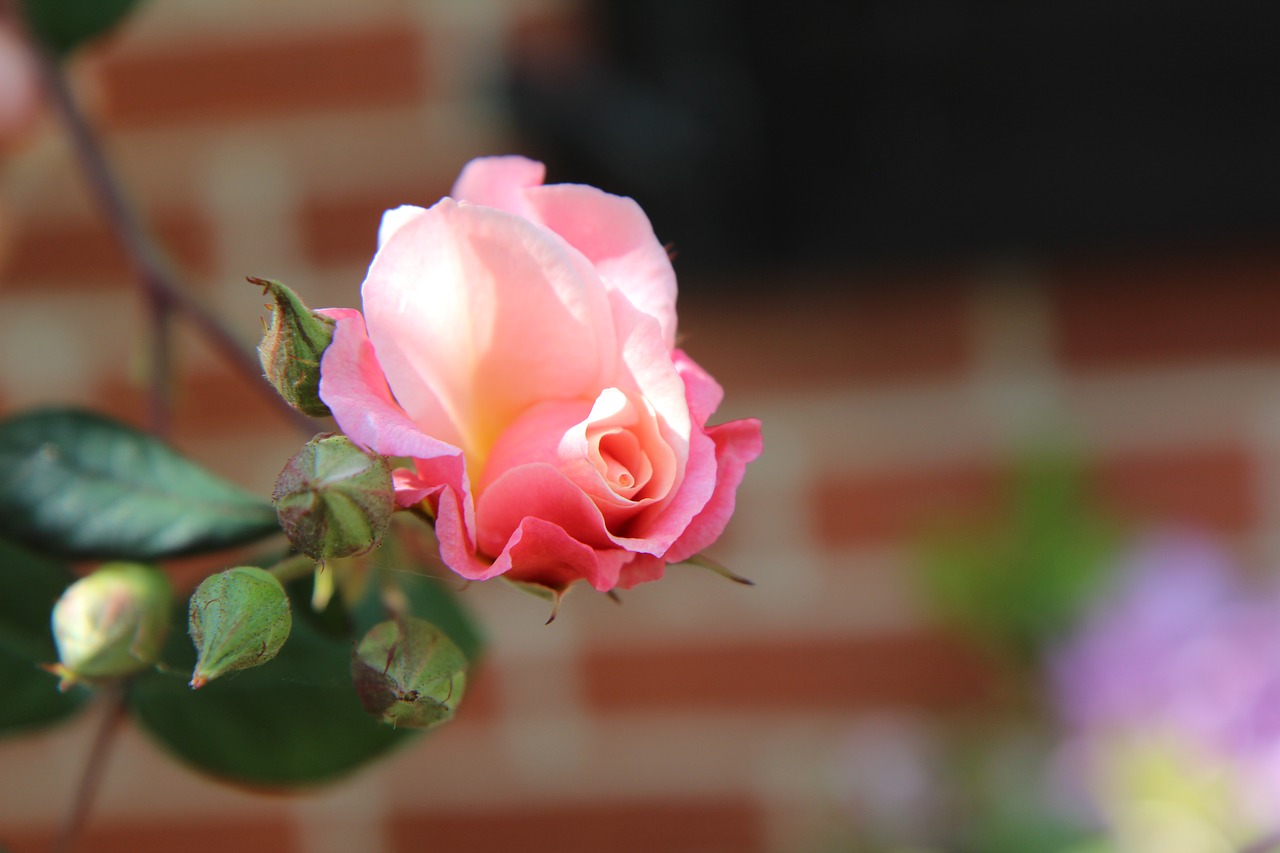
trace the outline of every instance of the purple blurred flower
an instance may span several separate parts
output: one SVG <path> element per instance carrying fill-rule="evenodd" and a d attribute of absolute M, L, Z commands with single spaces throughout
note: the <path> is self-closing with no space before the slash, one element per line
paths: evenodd
<path fill-rule="evenodd" d="M 1051 670 L 1059 709 L 1073 732 L 1095 748 L 1123 737 L 1156 735 L 1181 743 L 1226 769 L 1235 782 L 1241 813 L 1262 819 L 1280 814 L 1280 597 L 1275 589 L 1263 590 L 1247 585 L 1226 553 L 1209 540 L 1186 533 L 1166 533 L 1150 538 L 1132 553 L 1119 575 L 1117 585 L 1085 621 L 1079 633 L 1054 658 Z"/>

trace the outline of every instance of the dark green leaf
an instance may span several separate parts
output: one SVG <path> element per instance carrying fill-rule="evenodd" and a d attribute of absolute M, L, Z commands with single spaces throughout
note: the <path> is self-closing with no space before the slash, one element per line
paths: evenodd
<path fill-rule="evenodd" d="M 411 737 L 411 733 L 388 728 L 365 713 L 353 688 L 349 672 L 353 645 L 350 640 L 323 636 L 304 620 L 296 620 L 291 637 L 276 658 L 264 666 L 233 673 L 192 692 L 185 679 L 195 662 L 189 643 L 174 644 L 165 662 L 177 672 L 150 674 L 138 680 L 131 690 L 132 709 L 143 728 L 177 757 L 201 771 L 234 782 L 261 787 L 297 787 L 327 782 L 354 770 Z"/>
<path fill-rule="evenodd" d="M 138 0 L 25 0 L 21 4 L 28 26 L 34 35 L 53 53 L 60 56 L 69 53 L 84 43 L 107 32 L 129 13 Z"/>
<path fill-rule="evenodd" d="M 272 505 L 211 474 L 146 434 L 91 412 L 75 410 L 43 410 L 18 416 L 0 423 L 0 533 L 49 553 L 78 558 L 113 558 L 145 561 L 224 548 L 260 539 L 279 530 Z"/>
<path fill-rule="evenodd" d="M 0 539 L 0 646 L 35 662 L 50 663 L 58 659 L 51 632 L 51 611 L 58 598 L 75 579 L 63 563 Z"/>
<path fill-rule="evenodd" d="M 405 593 L 409 602 L 409 614 L 436 625 L 457 645 L 469 661 L 474 661 L 482 650 L 483 639 L 478 628 L 453 591 L 456 580 L 428 575 L 421 566 L 414 565 L 406 550 L 396 538 L 388 537 L 381 548 L 373 554 L 374 563 L 384 582 L 389 579 Z M 379 589 L 379 579 L 375 576 L 367 586 L 363 597 L 351 609 L 354 636 L 357 640 L 378 624 L 392 616 L 382 604 Z M 416 522 L 405 520 L 399 533 L 405 536 L 417 535 Z"/>
<path fill-rule="evenodd" d="M 76 711 L 84 701 L 86 694 L 82 688 L 75 688 L 65 693 L 58 691 L 58 677 L 42 670 L 37 663 L 0 646 L 0 736 L 14 734 L 56 722 Z"/>
<path fill-rule="evenodd" d="M 78 689 L 63 693 L 58 692 L 58 677 L 42 670 L 39 665 L 58 660 L 50 625 L 50 613 L 57 599 L 74 578 L 63 564 L 0 539 L 0 735 L 56 722 L 77 709 L 84 701 L 84 691 Z"/>

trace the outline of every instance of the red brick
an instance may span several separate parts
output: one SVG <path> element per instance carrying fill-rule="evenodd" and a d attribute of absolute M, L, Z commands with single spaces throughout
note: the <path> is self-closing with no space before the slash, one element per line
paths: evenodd
<path fill-rule="evenodd" d="M 1106 504 L 1129 520 L 1139 523 L 1183 522 L 1206 527 L 1224 533 L 1243 533 L 1254 527 L 1259 519 L 1256 463 L 1242 447 L 1227 446 L 1133 453 L 1103 461 L 1096 470 L 1097 488 Z"/>
<path fill-rule="evenodd" d="M 307 201 L 299 212 L 299 223 L 304 247 L 311 261 L 317 265 L 366 264 L 371 260 L 377 247 L 377 231 L 384 211 L 405 204 L 427 207 L 450 192 L 451 185 L 446 179 L 437 184 L 412 187 L 399 186 L 351 197 L 329 198 L 314 198 Z"/>
<path fill-rule="evenodd" d="M 939 522 L 978 522 L 1008 511 L 1001 469 L 976 462 L 954 462 L 926 468 L 851 474 L 832 473 L 813 486 L 811 516 L 818 542 L 829 548 L 868 547 L 909 543 Z M 1134 524 L 1181 522 L 1202 526 L 1225 533 L 1244 533 L 1257 524 L 1259 517 L 1256 462 L 1238 445 L 1132 451 L 1095 460 L 1086 469 L 1090 488 L 1100 508 Z"/>
<path fill-rule="evenodd" d="M 818 540 L 828 547 L 871 546 L 907 539 L 919 534 L 936 520 L 973 519 L 977 513 L 987 514 L 999 505 L 1000 477 L 995 468 L 974 463 L 954 463 L 918 470 L 873 472 L 855 475 L 834 475 L 818 482 L 813 491 L 813 519 Z"/>
<path fill-rule="evenodd" d="M 20 290 L 30 282 L 64 281 L 118 284 L 129 281 L 132 271 L 114 236 L 101 221 L 81 220 L 24 223 L 17 237 L 12 256 L 3 273 L 4 279 L 14 282 L 15 290 Z M 213 242 L 210 224 L 194 211 L 169 211 L 153 216 L 152 228 L 161 246 L 174 257 L 183 270 L 208 275 L 213 262 Z"/>
<path fill-rule="evenodd" d="M 92 823 L 81 838 L 75 849 L 95 853 L 169 853 L 179 849 L 186 853 L 223 853 L 232 849 L 238 853 L 288 853 L 301 850 L 296 832 L 289 820 L 238 820 L 229 816 L 215 819 L 199 818 L 187 820 L 151 820 L 128 823 Z M 6 844 L 13 853 L 35 853 L 49 850 L 55 835 L 55 828 L 27 829 L 17 832 L 6 830 L 0 836 L 0 844 Z"/>
<path fill-rule="evenodd" d="M 422 99 L 422 39 L 411 24 L 399 21 L 360 31 L 337 31 L 240 41 L 198 41 L 174 43 L 147 53 L 119 53 L 106 60 L 102 69 L 108 120 L 117 127 L 269 117 L 288 113 L 401 105 Z"/>
<path fill-rule="evenodd" d="M 762 822 L 758 808 L 750 802 L 735 800 L 694 801 L 683 799 L 668 801 L 569 804 L 539 808 L 498 808 L 464 812 L 420 812 L 393 816 L 389 825 L 393 850 L 440 850 L 455 853 L 594 853 L 605 851 L 612 853 L 717 853 L 750 853 L 764 849 Z"/>
<path fill-rule="evenodd" d="M 269 393 L 274 393 L 263 378 L 242 376 L 222 369 L 198 374 L 178 374 L 172 394 L 172 433 L 179 438 L 230 434 L 250 429 L 257 435 L 269 430 L 290 431 L 298 435 L 301 443 L 305 438 L 270 400 Z M 146 387 L 122 378 L 103 383 L 98 389 L 99 400 L 95 408 L 106 414 L 140 427 L 144 426 L 149 404 Z M 316 421 L 316 433 L 324 430 L 325 421 Z M 177 319 L 178 328 L 189 328 L 183 320 Z"/>
<path fill-rule="evenodd" d="M 1203 253 L 1193 256 L 1145 258 L 1059 270 L 1053 300 L 1058 358 L 1068 367 L 1085 370 L 1213 359 L 1274 359 L 1280 357 L 1280 326 L 1275 321 L 1280 312 L 1280 252 L 1257 251 L 1230 253 Z"/>
<path fill-rule="evenodd" d="M 973 361 L 968 288 L 950 284 L 870 287 L 806 281 L 780 281 L 741 287 L 731 293 L 700 292 L 696 282 L 685 288 L 681 300 L 681 346 L 734 394 L 754 389 L 787 391 L 958 378 Z"/>
<path fill-rule="evenodd" d="M 731 645 L 689 645 L 586 653 L 582 665 L 587 696 L 593 707 L 605 711 L 633 711 L 650 709 L 717 711 L 863 710 L 872 708 L 961 709 L 984 705 L 994 697 L 995 675 L 989 663 L 957 639 L 934 633 L 910 633 L 811 640 L 784 639 Z"/>
<path fill-rule="evenodd" d="M 470 669 L 467 675 L 466 691 L 456 716 L 451 725 L 464 725 L 472 723 L 488 723 L 495 720 L 499 704 L 498 696 L 499 692 L 494 671 L 482 661 Z"/>

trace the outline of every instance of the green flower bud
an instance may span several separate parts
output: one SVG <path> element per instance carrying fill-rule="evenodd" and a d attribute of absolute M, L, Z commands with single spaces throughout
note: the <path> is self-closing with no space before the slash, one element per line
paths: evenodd
<path fill-rule="evenodd" d="M 451 718 L 464 693 L 467 661 L 459 648 L 431 622 L 411 617 L 376 624 L 362 639 L 353 656 L 352 675 L 357 693 L 367 712 L 396 727 L 427 728 L 443 723 Z"/>
<path fill-rule="evenodd" d="M 274 300 L 271 321 L 257 350 L 267 378 L 289 405 L 307 415 L 315 417 L 330 416 L 330 410 L 319 396 L 320 364 L 322 355 L 332 341 L 334 321 L 311 310 L 286 286 L 276 281 L 250 277 L 249 281 L 262 287 Z"/>
<path fill-rule="evenodd" d="M 171 590 L 167 577 L 156 567 L 130 563 L 109 563 L 69 586 L 52 609 L 52 627 L 60 662 L 50 668 L 62 677 L 62 690 L 78 682 L 97 682 L 125 676 L 151 667 L 158 659 L 168 630 Z"/>
<path fill-rule="evenodd" d="M 233 568 L 208 577 L 198 587 L 189 602 L 189 633 L 198 655 L 191 682 L 193 690 L 226 673 L 263 664 L 275 657 L 290 634 L 292 622 L 289 600 L 279 580 L 260 568 L 246 566 Z"/>
<path fill-rule="evenodd" d="M 379 544 L 388 527 L 394 507 L 394 493 L 389 466 L 385 458 L 368 454 L 342 435 L 321 435 L 312 439 L 286 465 L 277 479 L 273 496 L 281 526 L 295 547 L 314 559 L 351 556 L 367 552 Z"/>

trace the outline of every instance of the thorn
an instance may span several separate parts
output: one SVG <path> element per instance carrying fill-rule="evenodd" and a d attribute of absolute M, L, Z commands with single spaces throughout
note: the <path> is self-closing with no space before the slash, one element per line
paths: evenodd
<path fill-rule="evenodd" d="M 620 595 L 616 591 L 611 589 L 605 593 L 607 597 L 620 606 L 622 603 L 622 599 Z"/>
<path fill-rule="evenodd" d="M 246 276 L 246 281 L 254 285 L 262 287 L 264 295 L 268 292 L 270 285 L 270 281 L 259 277 L 251 276 Z"/>

